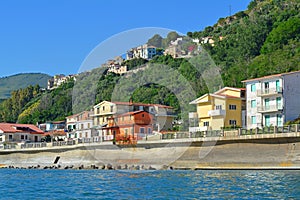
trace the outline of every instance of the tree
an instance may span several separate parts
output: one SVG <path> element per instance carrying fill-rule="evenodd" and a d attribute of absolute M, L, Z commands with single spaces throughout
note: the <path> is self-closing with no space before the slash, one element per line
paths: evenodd
<path fill-rule="evenodd" d="M 290 39 L 300 39 L 300 21 L 299 17 L 293 17 L 286 21 L 279 24 L 278 27 L 274 28 L 270 33 L 267 38 L 265 43 L 262 47 L 261 49 L 261 53 L 264 54 L 271 52 L 280 48 L 282 48 L 282 46 L 287 44 Z"/>
<path fill-rule="evenodd" d="M 155 34 L 153 37 L 148 40 L 147 44 L 150 45 L 154 46 L 158 48 L 161 48 L 162 47 L 162 43 L 163 39 L 159 34 Z"/>
<path fill-rule="evenodd" d="M 169 32 L 167 36 L 168 37 L 164 39 L 163 42 L 163 47 L 165 48 L 169 46 L 171 41 L 173 41 L 180 37 L 180 36 L 177 32 L 173 31 L 171 32 Z"/>

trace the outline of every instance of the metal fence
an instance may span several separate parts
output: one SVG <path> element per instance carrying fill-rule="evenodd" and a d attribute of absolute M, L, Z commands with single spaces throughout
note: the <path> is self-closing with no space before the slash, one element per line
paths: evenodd
<path fill-rule="evenodd" d="M 213 130 L 213 131 L 189 132 L 175 132 L 162 134 L 162 139 L 175 139 L 192 138 L 209 137 L 219 137 L 223 135 L 223 131 L 219 130 Z"/>
<path fill-rule="evenodd" d="M 47 143 L 46 142 L 42 142 L 40 143 L 29 143 L 21 144 L 21 149 L 28 148 L 40 148 L 47 147 Z"/>
<path fill-rule="evenodd" d="M 281 127 L 274 126 L 266 127 L 251 129 L 240 129 L 240 135 L 247 135 L 264 134 L 273 134 L 290 133 L 294 133 L 299 132 L 300 128 L 300 125 L 298 124 L 292 124 L 294 125 L 279 126 Z"/>

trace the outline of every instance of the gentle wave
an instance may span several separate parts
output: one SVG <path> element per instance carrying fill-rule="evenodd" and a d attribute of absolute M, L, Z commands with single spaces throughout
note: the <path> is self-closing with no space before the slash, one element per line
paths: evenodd
<path fill-rule="evenodd" d="M 88 170 L 29 170 L 7 169 L 0 169 L 0 175 L 1 179 L 0 186 L 0 198 L 3 199 L 209 199 L 270 199 L 300 199 L 300 175 L 299 171 L 277 170 L 216 170 L 192 171 L 158 171 L 148 172 L 114 171 Z"/>

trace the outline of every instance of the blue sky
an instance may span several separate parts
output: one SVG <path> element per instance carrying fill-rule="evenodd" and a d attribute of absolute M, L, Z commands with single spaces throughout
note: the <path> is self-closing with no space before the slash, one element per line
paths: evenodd
<path fill-rule="evenodd" d="M 64 74 L 73 74 L 78 72 L 84 60 L 94 48 L 102 42 L 116 34 L 133 29 L 147 27 L 158 27 L 170 29 L 186 34 L 189 31 L 200 31 L 207 26 L 215 24 L 219 18 L 228 16 L 230 12 L 230 6 L 232 14 L 242 10 L 246 10 L 250 0 L 199 0 L 179 1 L 175 0 L 171 1 L 158 0 L 146 1 L 135 0 L 125 1 L 109 0 L 107 1 L 95 0 L 4 0 L 0 2 L 0 59 L 0 77 L 21 73 L 30 72 L 40 72 L 52 75 L 63 73 Z"/>

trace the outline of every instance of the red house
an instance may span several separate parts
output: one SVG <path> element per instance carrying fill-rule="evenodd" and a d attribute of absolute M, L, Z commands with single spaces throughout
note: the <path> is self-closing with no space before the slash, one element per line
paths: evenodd
<path fill-rule="evenodd" d="M 149 113 L 145 111 L 132 111 L 134 112 L 129 112 L 122 114 L 117 115 L 112 117 L 108 119 L 108 123 L 106 128 L 104 129 L 107 129 L 108 133 L 114 135 L 114 137 L 118 143 L 131 144 L 133 144 L 143 137 L 145 137 L 149 134 L 152 134 L 153 128 L 153 116 Z"/>

